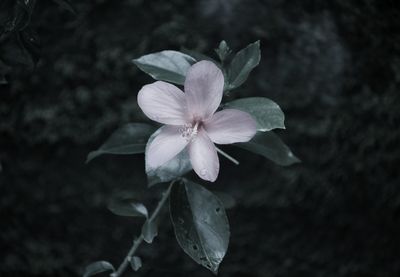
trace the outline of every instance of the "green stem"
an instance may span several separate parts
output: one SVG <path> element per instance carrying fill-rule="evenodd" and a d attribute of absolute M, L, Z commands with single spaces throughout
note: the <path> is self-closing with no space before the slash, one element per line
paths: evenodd
<path fill-rule="evenodd" d="M 131 248 L 128 252 L 126 256 L 121 264 L 116 271 L 110 274 L 110 277 L 119 277 L 124 273 L 136 251 L 141 244 L 144 240 L 144 238 L 142 234 L 137 238 L 135 239 Z M 155 209 L 148 220 L 153 221 L 159 214 L 170 194 L 171 189 L 176 180 L 175 180 L 170 183 L 170 184 L 168 188 L 162 195 L 162 197 L 158 203 Z"/>
<path fill-rule="evenodd" d="M 219 153 L 232 162 L 236 165 L 239 165 L 239 161 L 234 158 L 222 150 L 217 147 L 216 148 L 217 152 Z"/>

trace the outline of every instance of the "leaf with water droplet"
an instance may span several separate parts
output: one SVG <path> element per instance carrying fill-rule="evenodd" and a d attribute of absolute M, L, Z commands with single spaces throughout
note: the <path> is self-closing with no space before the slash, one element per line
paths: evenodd
<path fill-rule="evenodd" d="M 257 124 L 257 130 L 265 132 L 276 128 L 285 129 L 284 120 L 284 114 L 280 108 L 276 103 L 269 99 L 264 97 L 252 97 L 248 98 L 244 98 L 232 101 L 225 104 L 223 108 L 231 108 L 240 110 L 249 113 L 255 120 Z"/>
<path fill-rule="evenodd" d="M 285 166 L 291 165 L 295 163 L 299 163 L 300 161 L 292 152 L 289 148 L 276 134 L 271 131 L 267 132 L 258 132 L 249 142 L 243 143 L 237 143 L 232 145 L 238 146 L 242 148 L 265 157 L 280 165 Z"/>
<path fill-rule="evenodd" d="M 107 271 L 111 271 L 115 272 L 115 269 L 112 264 L 106 261 L 98 261 L 91 264 L 86 267 L 84 272 L 83 277 L 87 277 L 92 276 L 96 274 L 101 273 Z"/>
<path fill-rule="evenodd" d="M 185 179 L 183 182 L 174 184 L 171 192 L 170 201 L 170 210 L 171 218 L 174 228 L 176 237 L 179 244 L 185 252 L 195 261 L 215 273 L 218 271 L 218 268 L 224 257 L 228 248 L 230 232 L 228 220 L 222 203 L 214 194 L 197 184 Z"/>
<path fill-rule="evenodd" d="M 155 128 L 147 124 L 141 123 L 129 123 L 117 129 L 106 141 L 98 150 L 90 152 L 87 158 L 86 163 L 101 155 L 106 154 L 118 154 L 122 155 L 143 153 L 145 150 L 146 143 L 151 134 L 154 132 Z"/>

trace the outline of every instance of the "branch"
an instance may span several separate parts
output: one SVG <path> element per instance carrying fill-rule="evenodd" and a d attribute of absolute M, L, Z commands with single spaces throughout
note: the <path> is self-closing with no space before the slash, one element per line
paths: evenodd
<path fill-rule="evenodd" d="M 142 234 L 137 238 L 135 239 L 131 248 L 127 254 L 123 261 L 116 271 L 110 274 L 110 277 L 119 277 L 123 274 L 130 262 L 136 251 L 143 241 L 144 239 L 143 234 Z M 162 195 L 162 197 L 158 203 L 155 209 L 148 220 L 153 221 L 159 214 L 170 194 L 171 189 L 176 180 L 175 180 L 170 183 L 170 184 L 168 188 Z"/>

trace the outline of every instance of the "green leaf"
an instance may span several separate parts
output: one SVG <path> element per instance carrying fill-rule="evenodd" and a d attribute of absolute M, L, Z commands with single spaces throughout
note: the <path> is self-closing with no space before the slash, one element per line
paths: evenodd
<path fill-rule="evenodd" d="M 87 277 L 92 276 L 99 273 L 107 271 L 111 271 L 115 272 L 115 269 L 112 264 L 106 261 L 97 261 L 87 266 L 83 275 L 83 277 Z"/>
<path fill-rule="evenodd" d="M 286 144 L 275 134 L 271 131 L 267 132 L 258 132 L 249 142 L 243 143 L 238 143 L 233 145 L 235 145 L 265 157 L 280 165 L 285 166 L 291 165 L 295 163 L 299 163 L 300 161 L 292 152 Z"/>
<path fill-rule="evenodd" d="M 228 57 L 231 52 L 231 50 L 225 40 L 222 40 L 219 45 L 219 46 L 215 51 L 222 62 L 224 62 L 227 57 Z"/>
<path fill-rule="evenodd" d="M 284 120 L 284 114 L 278 105 L 270 99 L 262 97 L 253 97 L 249 98 L 244 98 L 236 100 L 226 103 L 224 107 L 229 108 L 237 109 L 248 113 L 256 120 L 257 124 L 257 129 L 262 132 L 269 131 L 276 128 L 285 129 Z"/>
<path fill-rule="evenodd" d="M 134 256 L 130 258 L 130 264 L 132 268 L 134 271 L 138 271 L 142 266 L 142 262 L 141 258 L 137 256 Z"/>
<path fill-rule="evenodd" d="M 248 77 L 249 73 L 259 64 L 261 58 L 260 49 L 260 42 L 256 41 L 255 43 L 250 44 L 245 48 L 241 50 L 235 55 L 228 68 L 228 78 L 229 84 L 228 89 L 233 89 L 238 87 L 244 83 Z"/>
<path fill-rule="evenodd" d="M 142 217 L 148 218 L 148 213 L 147 209 L 143 204 L 136 201 L 128 198 L 129 199 L 116 199 L 112 200 L 108 206 L 108 209 L 113 213 L 120 216 Z"/>
<path fill-rule="evenodd" d="M 153 220 L 151 220 L 147 219 L 142 228 L 142 235 L 145 241 L 150 244 L 151 243 L 152 243 L 154 239 L 158 234 L 157 222 Z"/>
<path fill-rule="evenodd" d="M 181 85 L 183 85 L 185 80 L 186 74 L 190 66 L 196 62 L 196 60 L 190 56 L 180 52 L 176 51 L 169 50 L 165 50 L 160 52 L 149 54 L 133 60 L 133 61 L 141 70 L 150 75 L 153 79 L 160 80 L 170 82 Z"/>
<path fill-rule="evenodd" d="M 118 154 L 122 155 L 143 153 L 145 150 L 146 143 L 150 135 L 154 132 L 155 128 L 147 124 L 141 123 L 131 123 L 123 126 L 116 130 L 106 141 L 98 150 L 90 152 L 87 158 L 86 163 L 103 154 Z"/>
<path fill-rule="evenodd" d="M 182 176 L 192 170 L 192 167 L 190 161 L 189 155 L 186 149 L 185 149 L 179 153 L 179 154 L 169 161 L 161 166 L 157 168 L 150 168 L 146 160 L 146 168 L 145 168 L 148 179 L 148 186 L 152 186 L 159 183 L 168 182 L 172 180 Z M 149 145 L 154 139 L 161 131 L 162 126 L 161 128 L 157 130 L 154 134 L 152 134 L 148 141 L 147 145 Z"/>
<path fill-rule="evenodd" d="M 226 253 L 228 246 L 230 233 L 228 220 L 222 202 L 213 194 L 201 186 L 188 180 L 184 180 L 184 182 L 177 183 L 173 186 L 170 198 L 170 208 L 171 218 L 174 228 L 176 237 L 179 244 L 186 254 L 187 254 L 195 261 L 215 273 L 217 273 L 219 265 L 222 261 Z"/>

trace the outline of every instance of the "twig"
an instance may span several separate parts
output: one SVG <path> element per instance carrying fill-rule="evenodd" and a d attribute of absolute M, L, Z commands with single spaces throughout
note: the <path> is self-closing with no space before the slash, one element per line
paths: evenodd
<path fill-rule="evenodd" d="M 232 162 L 236 165 L 239 165 L 239 161 L 234 158 L 228 154 L 217 147 L 216 148 L 217 152 L 218 152 L 226 158 Z"/>
<path fill-rule="evenodd" d="M 145 239 L 144 238 L 142 234 L 137 238 L 135 239 L 131 248 L 127 254 L 123 261 L 116 271 L 110 274 L 110 277 L 119 277 L 123 274 L 130 262 L 136 251 L 143 241 Z M 172 186 L 176 180 L 175 180 L 170 183 L 170 184 L 168 188 L 163 194 L 155 209 L 148 220 L 153 221 L 159 214 L 159 213 L 164 205 L 170 194 L 170 193 Z"/>

